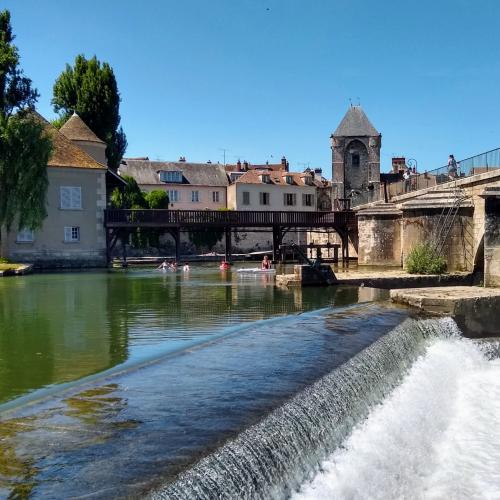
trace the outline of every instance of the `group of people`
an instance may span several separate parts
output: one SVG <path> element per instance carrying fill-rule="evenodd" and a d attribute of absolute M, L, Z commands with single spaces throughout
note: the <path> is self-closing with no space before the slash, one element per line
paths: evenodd
<path fill-rule="evenodd" d="M 159 270 L 166 271 L 177 271 L 178 267 L 176 262 L 175 261 L 169 262 L 166 260 L 164 260 L 157 269 Z M 182 268 L 182 270 L 186 272 L 190 270 L 189 264 L 185 263 Z"/>
<path fill-rule="evenodd" d="M 418 175 L 416 171 L 416 167 L 411 168 L 407 166 L 403 172 L 404 190 L 405 193 L 410 192 L 418 186 L 412 186 L 412 178 Z M 458 170 L 459 168 L 459 164 L 455 159 L 453 154 L 450 154 L 448 160 L 448 176 L 450 180 L 456 180 L 459 176 Z"/>

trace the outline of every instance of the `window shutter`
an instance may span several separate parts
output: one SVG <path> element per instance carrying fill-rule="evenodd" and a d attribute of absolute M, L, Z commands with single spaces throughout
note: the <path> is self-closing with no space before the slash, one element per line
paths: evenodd
<path fill-rule="evenodd" d="M 309 195 L 311 196 L 311 206 L 314 207 L 315 207 L 315 195 L 313 194 Z"/>
<path fill-rule="evenodd" d="M 297 199 L 296 193 L 293 193 L 292 196 L 293 206 L 296 206 L 296 197 Z"/>
<path fill-rule="evenodd" d="M 261 205 L 263 205 L 264 193 L 260 192 L 259 195 L 259 201 Z"/>
<path fill-rule="evenodd" d="M 71 241 L 72 237 L 72 227 L 64 227 L 64 240 L 67 241 Z"/>
<path fill-rule="evenodd" d="M 70 188 L 66 187 L 61 187 L 60 190 L 60 202 L 61 208 L 70 208 L 71 204 L 71 193 Z"/>
<path fill-rule="evenodd" d="M 302 194 L 302 205 L 305 206 L 306 206 L 306 194 Z"/>
<path fill-rule="evenodd" d="M 81 188 L 79 187 L 73 187 L 72 190 L 72 195 L 71 206 L 76 209 L 81 207 L 82 206 L 81 201 Z"/>
<path fill-rule="evenodd" d="M 283 205 L 286 206 L 287 204 L 287 193 L 284 193 L 283 196 Z"/>

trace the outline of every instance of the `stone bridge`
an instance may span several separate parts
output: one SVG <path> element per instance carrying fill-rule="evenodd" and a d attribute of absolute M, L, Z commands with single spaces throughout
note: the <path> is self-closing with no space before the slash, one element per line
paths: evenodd
<path fill-rule="evenodd" d="M 381 266 L 403 266 L 410 250 L 415 244 L 429 241 L 435 237 L 438 225 L 442 223 L 442 214 L 451 208 L 460 197 L 453 221 L 443 244 L 442 254 L 447 260 L 449 271 L 473 271 L 485 267 L 485 282 L 492 284 L 497 278 L 500 286 L 500 247 L 498 256 L 496 250 L 499 227 L 497 220 L 500 216 L 497 212 L 499 204 L 495 200 L 500 197 L 500 169 L 493 170 L 392 197 L 389 203 L 377 202 L 357 207 L 358 238 L 354 245 L 357 249 L 359 264 Z"/>

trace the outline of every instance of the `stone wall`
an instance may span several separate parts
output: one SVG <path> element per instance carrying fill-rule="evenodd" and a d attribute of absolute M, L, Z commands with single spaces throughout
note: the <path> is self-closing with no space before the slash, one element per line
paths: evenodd
<path fill-rule="evenodd" d="M 358 265 L 385 266 L 401 266 L 401 222 L 402 212 L 393 205 L 389 204 L 359 211 L 357 215 L 358 225 Z"/>
<path fill-rule="evenodd" d="M 473 221 L 473 208 L 461 208 L 446 240 L 442 253 L 446 260 L 448 271 L 472 271 L 474 263 L 473 258 L 473 240 L 471 236 Z M 442 209 L 438 208 L 414 209 L 407 209 L 403 208 L 402 228 L 401 239 L 402 259 L 403 265 L 413 247 L 418 244 L 431 241 L 439 223 Z"/>
<path fill-rule="evenodd" d="M 483 195 L 485 200 L 484 251 L 484 284 L 488 287 L 500 287 L 500 188 L 493 189 L 489 188 Z"/>

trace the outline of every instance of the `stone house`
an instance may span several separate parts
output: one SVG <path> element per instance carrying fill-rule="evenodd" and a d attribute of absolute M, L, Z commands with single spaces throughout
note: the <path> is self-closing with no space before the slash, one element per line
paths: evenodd
<path fill-rule="evenodd" d="M 223 165 L 208 163 L 189 163 L 184 160 L 176 162 L 151 161 L 147 158 L 137 159 L 124 158 L 118 170 L 119 174 L 133 177 L 143 191 L 162 190 L 168 192 L 171 209 L 184 210 L 198 210 L 209 209 L 214 210 L 227 207 L 226 190 L 229 180 Z"/>
<path fill-rule="evenodd" d="M 3 230 L 1 243 L 3 255 L 14 261 L 34 263 L 38 267 L 89 267 L 106 265 L 106 246 L 103 222 L 106 203 L 106 188 L 107 176 L 119 183 L 116 174 L 110 173 L 105 164 L 105 144 L 96 137 L 77 115 L 73 116 L 65 126 L 59 131 L 38 114 L 36 116 L 44 125 L 53 142 L 53 151 L 47 166 L 49 184 L 47 194 L 47 216 L 39 230 L 33 231 L 25 228 L 18 231 L 14 227 L 8 235 Z"/>

